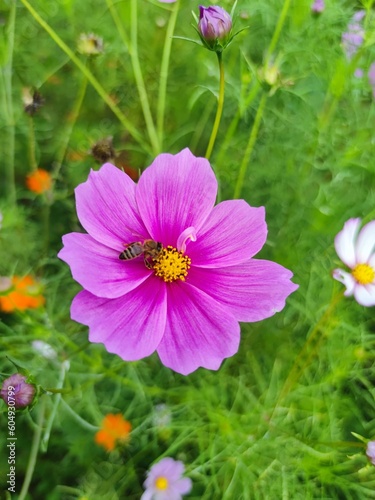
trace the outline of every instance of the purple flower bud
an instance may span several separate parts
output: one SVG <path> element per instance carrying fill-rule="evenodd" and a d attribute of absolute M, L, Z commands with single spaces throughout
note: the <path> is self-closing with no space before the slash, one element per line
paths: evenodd
<path fill-rule="evenodd" d="M 218 6 L 207 7 L 199 6 L 200 12 L 200 17 L 198 25 L 198 29 L 201 35 L 202 39 L 211 50 L 222 50 L 227 45 L 230 38 L 232 26 L 232 20 L 230 15 L 222 8 Z"/>
<path fill-rule="evenodd" d="M 26 382 L 27 377 L 17 373 L 4 380 L 0 393 L 0 397 L 4 400 L 8 407 L 14 407 L 18 409 L 24 408 L 30 405 L 33 401 L 36 390 L 35 386 Z"/>

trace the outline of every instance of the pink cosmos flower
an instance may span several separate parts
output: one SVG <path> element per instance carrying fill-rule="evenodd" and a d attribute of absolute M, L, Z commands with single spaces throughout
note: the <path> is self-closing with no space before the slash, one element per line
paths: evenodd
<path fill-rule="evenodd" d="M 182 496 L 190 492 L 192 487 L 191 479 L 182 477 L 185 469 L 184 464 L 180 461 L 176 461 L 169 457 L 165 457 L 157 463 L 153 465 L 147 475 L 147 478 L 144 484 L 145 491 L 140 500 L 181 500 Z"/>
<path fill-rule="evenodd" d="M 267 233 L 264 207 L 253 208 L 243 200 L 224 201 L 214 206 L 217 193 L 217 181 L 208 160 L 194 156 L 187 148 L 177 155 L 160 154 L 141 176 L 137 185 L 119 169 L 106 162 L 99 171 L 91 171 L 88 180 L 75 189 L 78 218 L 88 234 L 70 233 L 63 237 L 64 247 L 58 256 L 70 265 L 73 277 L 85 288 L 72 300 L 71 319 L 89 326 L 89 341 L 103 343 L 108 351 L 117 354 L 127 361 L 137 360 L 150 355 L 156 350 L 163 364 L 185 376 L 200 367 L 217 370 L 224 359 L 235 354 L 239 348 L 240 334 L 239 321 L 252 322 L 264 319 L 283 309 L 286 297 L 299 287 L 290 281 L 293 273 L 274 262 L 251 259 L 265 244 Z M 143 245 L 150 253 L 131 259 L 141 252 Z"/>
<path fill-rule="evenodd" d="M 344 228 L 337 235 L 335 239 L 335 249 L 342 262 L 350 268 L 352 272 L 347 272 L 337 268 L 333 272 L 333 277 L 337 280 L 343 283 L 346 287 L 345 296 L 354 296 L 357 302 L 364 306 L 375 306 L 375 221 L 368 222 L 359 232 L 361 218 L 354 218 L 349 220 L 344 224 Z"/>
<path fill-rule="evenodd" d="M 367 443 L 366 454 L 372 464 L 375 465 L 375 441 L 370 441 Z"/>

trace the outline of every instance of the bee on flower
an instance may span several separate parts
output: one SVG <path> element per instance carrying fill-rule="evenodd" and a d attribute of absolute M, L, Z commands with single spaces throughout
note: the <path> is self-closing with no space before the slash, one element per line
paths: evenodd
<path fill-rule="evenodd" d="M 340 269 L 333 270 L 333 277 L 345 285 L 346 289 L 344 293 L 345 296 L 354 296 L 355 300 L 360 304 L 367 307 L 375 305 L 375 220 L 368 223 L 360 230 L 361 222 L 361 218 L 352 218 L 345 223 L 343 228 L 337 235 L 335 239 L 335 249 L 342 262 L 350 269 L 350 272 Z"/>
<path fill-rule="evenodd" d="M 187 148 L 175 155 L 161 153 L 142 174 L 136 185 L 128 175 L 108 162 L 98 171 L 91 171 L 88 180 L 75 189 L 78 217 L 89 234 L 71 233 L 63 236 L 64 247 L 58 256 L 70 265 L 73 277 L 85 288 L 74 298 L 71 308 L 71 318 L 89 327 L 89 341 L 103 343 L 109 352 L 117 354 L 127 361 L 139 360 L 156 351 L 164 365 L 186 376 L 200 367 L 217 370 L 224 359 L 235 354 L 239 348 L 240 334 L 239 321 L 259 321 L 283 310 L 286 298 L 299 287 L 291 281 L 292 273 L 280 265 L 270 261 L 252 258 L 266 242 L 267 230 L 264 207 L 252 207 L 243 200 L 227 200 L 216 205 L 217 180 L 207 159 L 195 157 Z M 145 253 L 145 245 L 153 243 L 153 251 Z"/>

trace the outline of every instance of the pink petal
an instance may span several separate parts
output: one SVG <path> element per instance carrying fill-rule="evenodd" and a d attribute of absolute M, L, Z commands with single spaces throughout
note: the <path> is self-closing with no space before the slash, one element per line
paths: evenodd
<path fill-rule="evenodd" d="M 214 208 L 197 235 L 197 241 L 188 244 L 186 252 L 192 261 L 193 265 L 207 268 L 229 266 L 247 260 L 259 251 L 265 243 L 267 235 L 267 227 L 265 221 L 265 211 L 264 207 L 257 208 L 251 207 L 243 200 L 223 201 Z"/>
<path fill-rule="evenodd" d="M 140 500 L 153 500 L 154 491 L 149 489 L 147 489 L 142 495 L 140 498 Z"/>
<path fill-rule="evenodd" d="M 154 161 L 151 166 L 146 169 L 139 180 L 136 193 L 136 198 L 140 213 L 149 233 L 154 240 L 159 241 L 165 246 L 170 245 L 176 246 L 178 238 L 184 230 L 192 226 L 198 231 L 214 206 L 217 190 L 217 181 L 208 161 L 203 158 L 196 158 L 187 148 L 175 155 L 167 154 L 161 154 Z"/>
<path fill-rule="evenodd" d="M 355 246 L 356 260 L 356 264 L 367 263 L 370 257 L 375 251 L 375 220 L 366 224 L 361 230 L 358 236 L 357 241 Z"/>
<path fill-rule="evenodd" d="M 115 299 L 98 298 L 86 291 L 82 291 L 74 298 L 71 308 L 71 316 L 73 320 L 89 326 L 89 341 L 104 344 L 108 352 L 116 354 L 126 361 L 134 361 L 150 355 L 155 351 L 164 333 L 166 317 L 166 287 L 163 281 L 151 277 L 134 290 L 123 296 Z"/>
<path fill-rule="evenodd" d="M 239 321 L 250 322 L 259 321 L 275 314 L 284 308 L 286 299 L 299 286 L 290 281 L 293 275 L 289 270 L 276 263 L 264 260 L 253 259 L 238 265 L 224 268 L 207 269 L 192 267 L 189 272 L 187 282 L 202 290 L 224 306 Z"/>
<path fill-rule="evenodd" d="M 181 478 L 174 484 L 174 488 L 182 495 L 188 494 L 191 491 L 192 487 L 192 482 L 190 478 Z"/>
<path fill-rule="evenodd" d="M 375 284 L 363 285 L 356 284 L 355 288 L 354 289 L 354 297 L 359 304 L 367 307 L 374 306 L 375 304 Z"/>
<path fill-rule="evenodd" d="M 82 225 L 93 238 L 107 246 L 116 249 L 121 248 L 122 244 L 149 238 L 139 215 L 135 199 L 135 184 L 129 176 L 111 164 L 106 163 L 97 171 L 91 171 L 87 181 L 79 185 L 75 190 L 77 214 Z"/>
<path fill-rule="evenodd" d="M 58 257 L 64 261 L 70 266 L 73 278 L 83 287 L 88 291 L 99 297 L 114 298 L 124 295 L 141 284 L 152 273 L 145 266 L 142 257 L 129 261 L 123 261 L 118 258 L 121 251 L 121 247 L 117 250 L 111 249 L 99 243 L 88 234 L 76 233 L 69 233 L 63 237 L 64 248 L 59 252 Z"/>
<path fill-rule="evenodd" d="M 175 487 L 175 485 L 171 485 L 168 489 L 155 495 L 155 500 L 182 500 L 182 497 L 179 491 Z"/>
<path fill-rule="evenodd" d="M 173 482 L 178 480 L 183 474 L 185 470 L 184 464 L 180 461 L 176 461 L 170 457 L 165 457 L 153 465 L 148 473 L 148 476 L 144 484 L 145 487 L 150 487 L 154 484 L 156 477 L 163 476 L 167 478 L 169 482 Z"/>
<path fill-rule="evenodd" d="M 356 265 L 355 244 L 356 237 L 362 220 L 358 218 L 354 218 L 349 220 L 344 224 L 344 228 L 336 235 L 335 240 L 335 248 L 338 255 L 342 262 L 346 264 L 348 267 L 352 268 Z"/>
<path fill-rule="evenodd" d="M 339 281 L 345 285 L 346 289 L 344 293 L 345 296 L 349 296 L 353 295 L 356 282 L 353 276 L 349 273 L 340 269 L 335 269 L 333 272 L 333 278 Z"/>
<path fill-rule="evenodd" d="M 167 323 L 164 335 L 157 350 L 163 364 L 179 373 L 186 375 L 201 367 L 217 370 L 220 366 L 224 358 L 230 357 L 237 352 L 240 339 L 240 333 L 239 324 L 226 308 L 200 290 L 186 283 L 177 282 L 168 288 L 168 304 Z"/>

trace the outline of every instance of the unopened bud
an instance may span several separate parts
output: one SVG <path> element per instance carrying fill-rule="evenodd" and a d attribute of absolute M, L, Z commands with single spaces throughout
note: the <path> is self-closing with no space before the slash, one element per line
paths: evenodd
<path fill-rule="evenodd" d="M 233 37 L 231 36 L 232 26 L 232 20 L 230 15 L 222 8 L 218 6 L 207 7 L 199 6 L 200 12 L 200 16 L 198 26 L 198 31 L 205 46 L 209 49 L 220 53 L 229 43 Z"/>
<path fill-rule="evenodd" d="M 9 407 L 13 406 L 17 409 L 21 409 L 31 405 L 34 399 L 36 391 L 35 385 L 26 382 L 27 377 L 18 373 L 17 373 L 4 380 L 0 393 L 1 397 L 7 405 Z"/>

